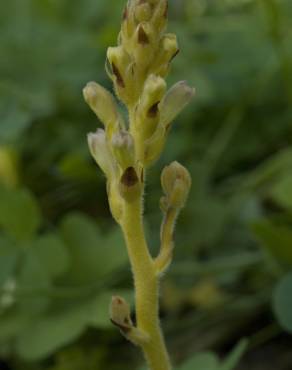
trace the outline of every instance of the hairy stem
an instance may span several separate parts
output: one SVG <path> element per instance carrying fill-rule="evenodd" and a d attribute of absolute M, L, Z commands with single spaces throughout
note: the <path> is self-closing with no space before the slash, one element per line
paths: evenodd
<path fill-rule="evenodd" d="M 159 294 L 159 281 L 158 274 L 148 248 L 145 238 L 142 215 L 142 198 L 125 204 L 124 215 L 122 226 L 125 237 L 133 274 L 135 287 L 136 314 L 137 328 L 148 334 L 149 340 L 141 345 L 143 351 L 149 366 L 151 370 L 171 370 L 171 367 L 162 332 L 160 327 L 159 316 L 159 304 L 158 300 Z"/>

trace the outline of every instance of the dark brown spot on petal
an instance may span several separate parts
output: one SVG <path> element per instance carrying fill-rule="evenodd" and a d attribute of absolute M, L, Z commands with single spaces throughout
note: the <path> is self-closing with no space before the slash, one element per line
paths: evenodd
<path fill-rule="evenodd" d="M 149 109 L 147 113 L 147 116 L 151 118 L 155 118 L 157 115 L 159 111 L 158 106 L 160 102 L 156 102 L 156 103 L 152 105 Z"/>
<path fill-rule="evenodd" d="M 144 45 L 149 44 L 149 40 L 148 36 L 145 31 L 142 25 L 140 25 L 138 31 L 138 43 Z"/>
<path fill-rule="evenodd" d="M 125 84 L 120 72 L 116 65 L 113 62 L 112 64 L 112 69 L 113 73 L 116 77 L 117 82 L 119 86 L 124 88 L 125 86 Z"/>
<path fill-rule="evenodd" d="M 135 167 L 128 167 L 123 174 L 121 178 L 121 182 L 124 186 L 129 187 L 131 187 L 137 184 L 139 181 L 137 174 L 134 168 Z"/>

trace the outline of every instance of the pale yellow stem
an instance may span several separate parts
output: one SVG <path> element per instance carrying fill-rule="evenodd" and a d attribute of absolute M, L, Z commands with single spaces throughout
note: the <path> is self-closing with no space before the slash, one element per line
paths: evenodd
<path fill-rule="evenodd" d="M 137 328 L 149 335 L 149 340 L 141 345 L 150 369 L 153 370 L 171 370 L 171 367 L 162 332 L 160 327 L 159 316 L 159 305 L 158 301 L 159 293 L 159 280 L 154 263 L 149 251 L 145 238 L 142 216 L 142 201 L 141 198 L 130 203 L 125 203 L 122 227 L 125 237 L 133 274 L 135 287 L 135 295 Z"/>

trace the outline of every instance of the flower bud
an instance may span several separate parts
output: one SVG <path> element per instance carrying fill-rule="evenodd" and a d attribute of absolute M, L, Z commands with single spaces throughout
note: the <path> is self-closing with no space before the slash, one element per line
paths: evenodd
<path fill-rule="evenodd" d="M 138 22 L 145 22 L 149 21 L 152 15 L 152 12 L 151 7 L 149 3 L 140 3 L 142 4 L 138 4 L 135 8 L 135 17 Z"/>
<path fill-rule="evenodd" d="M 160 108 L 161 113 L 160 117 L 160 121 L 166 128 L 174 119 L 183 109 L 190 101 L 194 95 L 195 89 L 188 86 L 185 81 L 180 81 L 173 86 L 166 94 L 161 103 L 159 108 Z"/>
<path fill-rule="evenodd" d="M 163 78 L 160 77 L 152 74 L 147 79 L 144 86 L 144 89 L 142 97 L 141 105 L 145 107 L 146 108 L 148 108 L 152 106 L 154 102 L 160 101 L 164 94 L 166 89 L 166 83 Z"/>
<path fill-rule="evenodd" d="M 110 307 L 110 317 L 113 324 L 117 326 L 125 333 L 126 333 L 132 328 L 133 324 L 130 317 L 130 308 L 128 304 L 122 297 L 118 296 L 113 296 L 112 299 Z"/>
<path fill-rule="evenodd" d="M 122 46 L 119 46 L 115 47 L 109 47 L 107 50 L 107 55 L 108 63 L 109 61 L 111 67 L 110 76 L 112 79 L 114 76 L 114 79 L 117 85 L 121 88 L 125 88 L 125 83 L 124 72 L 130 62 L 130 60 L 129 56 Z"/>
<path fill-rule="evenodd" d="M 159 104 L 165 93 L 166 89 L 166 82 L 161 77 L 154 75 L 150 75 L 147 79 L 145 83 L 140 102 L 136 114 L 136 120 L 138 125 L 141 125 L 138 129 L 145 140 L 152 136 L 158 124 L 159 120 Z M 143 126 L 141 127 L 142 122 Z"/>
<path fill-rule="evenodd" d="M 127 51 L 126 45 L 122 41 L 122 45 L 115 47 L 108 47 L 107 53 L 106 70 L 109 76 L 113 81 L 116 94 L 123 103 L 127 105 L 132 103 L 133 87 L 133 60 Z"/>
<path fill-rule="evenodd" d="M 168 0 L 160 0 L 154 2 L 156 3 L 152 19 L 151 21 L 156 30 L 156 33 L 159 33 L 163 31 L 163 30 L 166 26 L 167 22 L 168 4 Z"/>
<path fill-rule="evenodd" d="M 161 181 L 162 187 L 167 198 L 168 204 L 171 207 L 177 208 L 179 209 L 183 207 L 187 198 L 191 185 L 191 178 L 189 173 L 186 168 L 180 165 L 177 161 L 170 163 L 170 165 L 165 167 L 162 172 L 161 177 Z"/>
<path fill-rule="evenodd" d="M 112 179 L 117 170 L 116 163 L 108 145 L 105 131 L 102 129 L 98 129 L 96 133 L 92 133 L 88 134 L 88 143 L 91 155 L 92 155 L 96 162 L 104 172 L 108 179 Z"/>
<path fill-rule="evenodd" d="M 123 125 L 122 119 L 118 111 L 118 107 L 112 94 L 96 82 L 89 82 L 83 90 L 84 99 L 104 125 L 107 131 L 107 132 L 111 133 L 118 129 L 119 125 Z"/>
<path fill-rule="evenodd" d="M 174 34 L 169 33 L 165 35 L 162 41 L 162 45 L 164 53 L 164 58 L 165 58 L 164 62 L 169 63 L 179 50 L 178 45 L 177 38 L 175 34 Z"/>
<path fill-rule="evenodd" d="M 133 58 L 136 64 L 140 71 L 140 75 L 143 81 L 147 75 L 147 71 L 149 70 L 149 66 L 153 63 L 153 61 L 155 54 L 155 45 L 157 36 L 153 27 L 151 27 L 150 23 L 144 22 L 138 24 L 135 31 L 134 42 L 132 45 L 132 50 Z"/>
<path fill-rule="evenodd" d="M 152 73 L 165 77 L 168 73 L 170 67 L 170 63 L 173 59 L 178 53 L 179 49 L 176 36 L 175 34 L 167 34 L 162 37 L 158 46 L 158 52 L 153 63 L 150 69 Z"/>
<path fill-rule="evenodd" d="M 114 155 L 115 156 L 117 161 L 121 167 L 123 169 L 127 169 L 126 168 L 134 165 L 135 159 L 134 142 L 133 138 L 129 132 L 125 131 L 120 131 L 112 136 L 112 147 Z"/>

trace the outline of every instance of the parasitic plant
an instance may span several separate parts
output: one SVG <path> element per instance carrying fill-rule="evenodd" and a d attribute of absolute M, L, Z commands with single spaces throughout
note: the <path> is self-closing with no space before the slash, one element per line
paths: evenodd
<path fill-rule="evenodd" d="M 112 298 L 110 310 L 111 320 L 120 330 L 124 336 L 143 350 L 150 370 L 170 370 L 171 366 L 159 321 L 159 279 L 171 262 L 174 247 L 173 234 L 176 219 L 186 200 L 191 186 L 191 179 L 187 170 L 177 162 L 173 162 L 162 171 L 161 182 L 164 194 L 160 204 L 163 215 L 160 236 L 161 244 L 158 256 L 154 258 L 150 254 L 145 237 L 143 222 L 143 200 L 146 171 L 159 157 L 163 149 L 173 121 L 178 114 L 192 98 L 194 90 L 183 81 L 177 83 L 167 91 L 165 79 L 170 67 L 170 63 L 179 51 L 176 36 L 170 33 L 165 33 L 167 22 L 168 0 L 129 0 L 124 11 L 117 47 L 109 47 L 107 51 L 106 70 L 113 83 L 116 97 L 127 107 L 128 118 L 126 123 L 119 111 L 115 97 L 107 90 L 95 82 L 88 83 L 83 92 L 86 101 L 105 127 L 87 135 L 91 154 L 106 176 L 108 199 L 112 215 L 123 231 L 134 279 L 135 293 L 136 325 L 131 320 L 129 306 L 123 298 L 117 296 Z"/>

